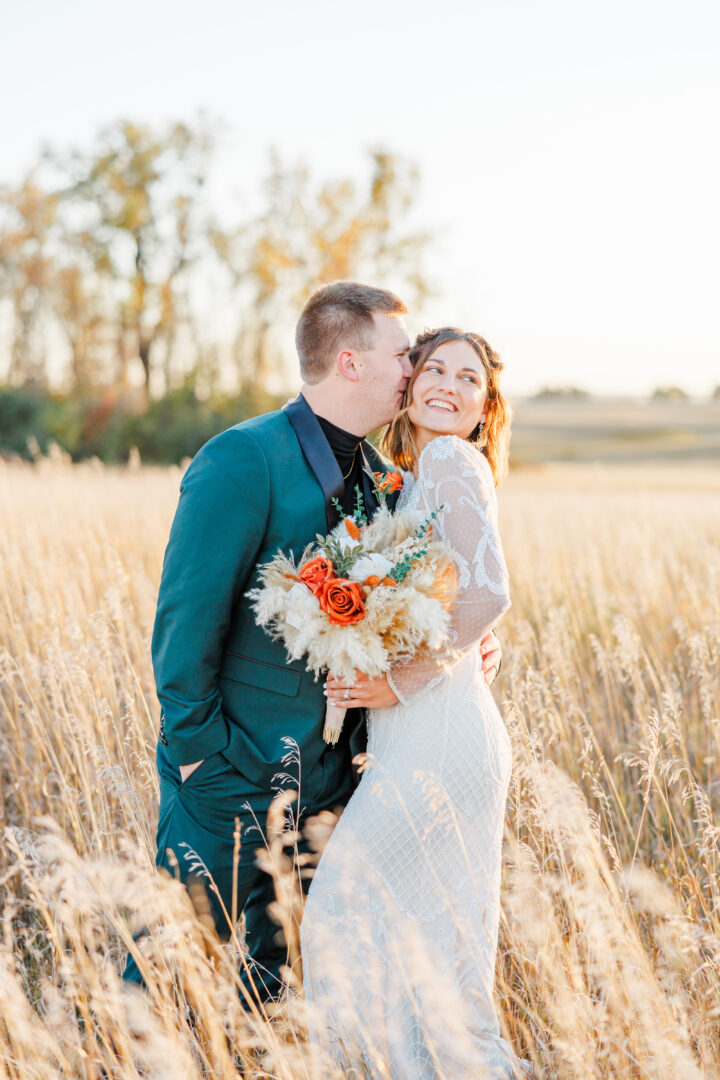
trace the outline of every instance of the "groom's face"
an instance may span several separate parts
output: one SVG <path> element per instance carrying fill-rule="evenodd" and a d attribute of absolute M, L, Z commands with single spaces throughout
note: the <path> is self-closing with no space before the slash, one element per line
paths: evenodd
<path fill-rule="evenodd" d="M 405 388 L 412 373 L 412 367 L 408 358 L 410 344 L 403 316 L 375 312 L 374 316 L 375 328 L 374 342 L 370 349 L 358 352 L 360 383 L 370 416 L 368 422 L 372 426 L 367 429 L 372 430 L 389 422 L 400 408 Z"/>

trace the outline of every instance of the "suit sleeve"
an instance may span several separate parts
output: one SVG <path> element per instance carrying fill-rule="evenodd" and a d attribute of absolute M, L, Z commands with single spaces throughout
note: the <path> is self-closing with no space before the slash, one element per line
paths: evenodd
<path fill-rule="evenodd" d="M 165 553 L 152 641 L 152 658 L 163 721 L 161 729 L 170 761 L 178 765 L 196 762 L 222 750 L 228 743 L 228 725 L 222 713 L 218 680 L 221 658 L 235 605 L 256 562 L 266 529 L 270 497 L 270 478 L 262 449 L 248 433 L 232 429 L 211 440 L 197 455 L 183 477 L 178 504 Z"/>

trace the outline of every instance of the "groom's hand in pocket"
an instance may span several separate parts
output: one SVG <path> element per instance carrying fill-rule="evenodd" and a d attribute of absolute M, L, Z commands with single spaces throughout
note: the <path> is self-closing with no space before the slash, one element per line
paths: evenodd
<path fill-rule="evenodd" d="M 183 784 L 191 774 L 203 763 L 204 759 L 191 764 L 179 766 L 181 781 Z"/>

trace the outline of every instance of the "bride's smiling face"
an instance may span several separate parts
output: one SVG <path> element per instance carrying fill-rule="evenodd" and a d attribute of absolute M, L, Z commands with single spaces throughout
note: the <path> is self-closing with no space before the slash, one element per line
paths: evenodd
<path fill-rule="evenodd" d="M 455 340 L 440 344 L 424 363 L 413 384 L 412 396 L 407 415 L 413 425 L 415 442 L 418 452 L 433 438 L 439 435 L 452 434 L 465 439 L 471 434 L 481 420 L 485 419 L 487 381 L 483 362 L 467 341 Z"/>

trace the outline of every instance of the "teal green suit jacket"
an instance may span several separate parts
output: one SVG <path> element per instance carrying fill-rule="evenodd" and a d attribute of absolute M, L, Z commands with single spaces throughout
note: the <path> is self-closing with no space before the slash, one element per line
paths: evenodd
<path fill-rule="evenodd" d="M 282 410 L 243 422 L 213 438 L 200 450 L 185 473 L 165 555 L 152 642 L 153 664 L 162 711 L 160 737 L 173 764 L 188 764 L 220 752 L 258 791 L 268 791 L 294 740 L 299 750 L 304 794 L 310 798 L 327 782 L 327 747 L 322 738 L 325 703 L 321 681 L 315 681 L 302 660 L 288 662 L 283 643 L 273 640 L 256 623 L 246 592 L 257 584 L 258 567 L 281 550 L 299 555 L 318 533 L 324 534 L 339 520 L 332 501 L 343 494 L 343 479 L 337 462 L 312 410 L 301 395 Z M 362 445 L 370 470 L 386 470 L 388 465 L 367 441 Z M 369 512 L 377 508 L 369 475 L 365 479 L 365 498 Z"/>

